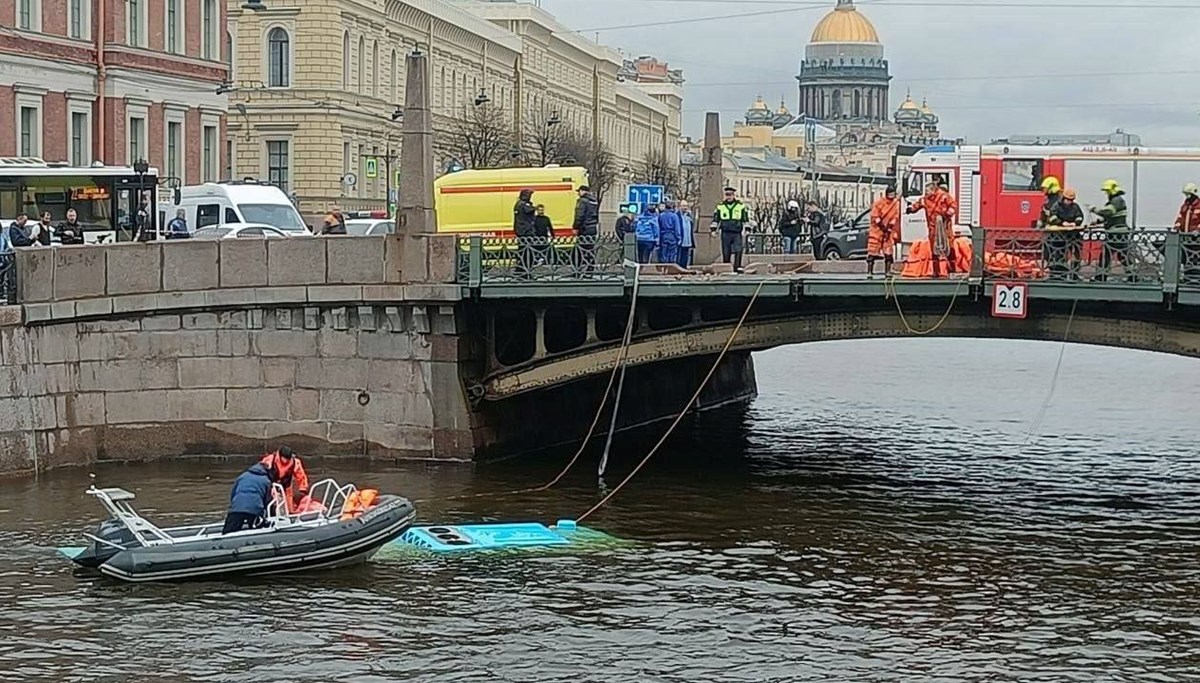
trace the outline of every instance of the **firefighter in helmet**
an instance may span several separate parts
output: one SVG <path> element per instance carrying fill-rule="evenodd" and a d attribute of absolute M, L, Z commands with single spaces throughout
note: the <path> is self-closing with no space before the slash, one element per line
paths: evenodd
<path fill-rule="evenodd" d="M 1048 176 L 1041 181 L 1041 189 L 1046 198 L 1039 216 L 1038 227 L 1043 228 L 1059 224 L 1057 216 L 1057 209 L 1062 200 L 1062 187 L 1060 182 L 1055 176 Z"/>
<path fill-rule="evenodd" d="M 1182 233 L 1200 232 L 1200 187 L 1196 183 L 1188 182 L 1183 188 L 1184 200 L 1175 224 L 1175 229 Z"/>
<path fill-rule="evenodd" d="M 1089 207 L 1089 211 L 1098 217 L 1097 224 L 1105 232 L 1099 272 L 1096 281 L 1106 281 L 1113 265 L 1114 259 L 1121 262 L 1128 281 L 1136 281 L 1130 261 L 1130 246 L 1129 237 L 1130 229 L 1127 219 L 1128 208 L 1124 191 L 1116 180 L 1110 179 L 1103 182 L 1101 188 L 1108 200 L 1102 207 Z"/>

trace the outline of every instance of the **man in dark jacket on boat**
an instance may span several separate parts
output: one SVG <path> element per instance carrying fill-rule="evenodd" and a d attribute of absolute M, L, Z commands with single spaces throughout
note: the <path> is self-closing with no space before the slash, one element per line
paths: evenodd
<path fill-rule="evenodd" d="M 247 529 L 260 527 L 272 494 L 271 488 L 275 478 L 274 471 L 260 462 L 254 464 L 237 477 L 232 488 L 229 507 L 222 533 L 226 534 Z"/>

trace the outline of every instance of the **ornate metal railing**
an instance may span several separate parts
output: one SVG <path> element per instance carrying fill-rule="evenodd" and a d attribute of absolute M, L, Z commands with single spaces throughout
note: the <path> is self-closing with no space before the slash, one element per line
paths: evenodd
<path fill-rule="evenodd" d="M 1121 233 L 1110 233 L 1100 229 L 1085 228 L 1077 230 L 1051 230 L 1047 231 L 991 229 L 976 237 L 976 245 L 982 238 L 983 246 L 982 268 L 984 275 L 1009 279 L 1072 282 L 1117 282 L 1131 284 L 1163 284 L 1166 273 L 1167 255 L 1172 233 L 1162 230 L 1139 229 Z"/>
<path fill-rule="evenodd" d="M 472 285 L 498 283 L 509 283 L 622 281 L 625 276 L 622 263 L 636 254 L 632 241 L 622 242 L 614 234 L 594 237 L 502 238 L 473 236 L 459 238 L 458 281 Z"/>
<path fill-rule="evenodd" d="M 812 241 L 806 230 L 801 236 L 794 238 L 785 237 L 777 232 L 765 233 L 745 233 L 744 238 L 744 252 L 748 255 L 766 255 L 807 254 L 812 253 Z"/>
<path fill-rule="evenodd" d="M 1180 249 L 1180 262 L 1179 281 L 1181 285 L 1192 287 L 1200 287 L 1200 233 L 1195 232 L 1179 233 Z"/>
<path fill-rule="evenodd" d="M 0 255 L 0 302 L 6 305 L 16 303 L 16 265 L 15 258 L 10 254 L 8 255 Z"/>

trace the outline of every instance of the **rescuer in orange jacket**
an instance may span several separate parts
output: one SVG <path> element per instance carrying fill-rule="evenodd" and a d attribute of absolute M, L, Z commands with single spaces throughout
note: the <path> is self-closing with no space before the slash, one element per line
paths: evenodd
<path fill-rule="evenodd" d="M 874 276 L 875 262 L 881 257 L 884 261 L 885 275 L 891 273 L 894 262 L 894 249 L 900 238 L 900 229 L 901 203 L 897 196 L 897 191 L 895 185 L 889 185 L 884 196 L 877 199 L 872 205 L 867 247 L 868 251 L 867 262 L 869 278 Z"/>
<path fill-rule="evenodd" d="M 935 182 L 931 182 L 926 185 L 925 195 L 907 208 L 907 213 L 914 214 L 924 210 L 927 222 L 927 233 L 933 259 L 933 277 L 941 277 L 941 260 L 946 258 L 949 274 L 956 271 L 952 252 L 954 241 L 954 222 L 958 209 L 957 203 L 953 196 Z"/>
<path fill-rule="evenodd" d="M 307 474 L 300 458 L 288 446 L 282 446 L 277 451 L 267 454 L 260 460 L 261 464 L 274 474 L 274 481 L 280 484 L 285 491 L 288 509 L 291 513 L 308 493 L 309 485 Z"/>
<path fill-rule="evenodd" d="M 1181 232 L 1200 232 L 1200 188 L 1194 183 L 1187 183 L 1183 189 L 1185 199 L 1180 209 L 1179 215 L 1175 224 L 1175 229 Z"/>

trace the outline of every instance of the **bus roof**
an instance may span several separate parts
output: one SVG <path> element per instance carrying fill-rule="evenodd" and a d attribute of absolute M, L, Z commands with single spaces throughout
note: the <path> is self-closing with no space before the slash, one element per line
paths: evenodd
<path fill-rule="evenodd" d="M 58 162 L 47 162 L 42 159 L 33 157 L 0 157 L 0 176 L 9 175 L 52 177 L 100 176 L 133 176 L 137 174 L 131 166 L 108 166 L 104 165 L 76 166 Z M 158 170 L 151 166 L 145 174 L 149 176 L 158 176 Z"/>

